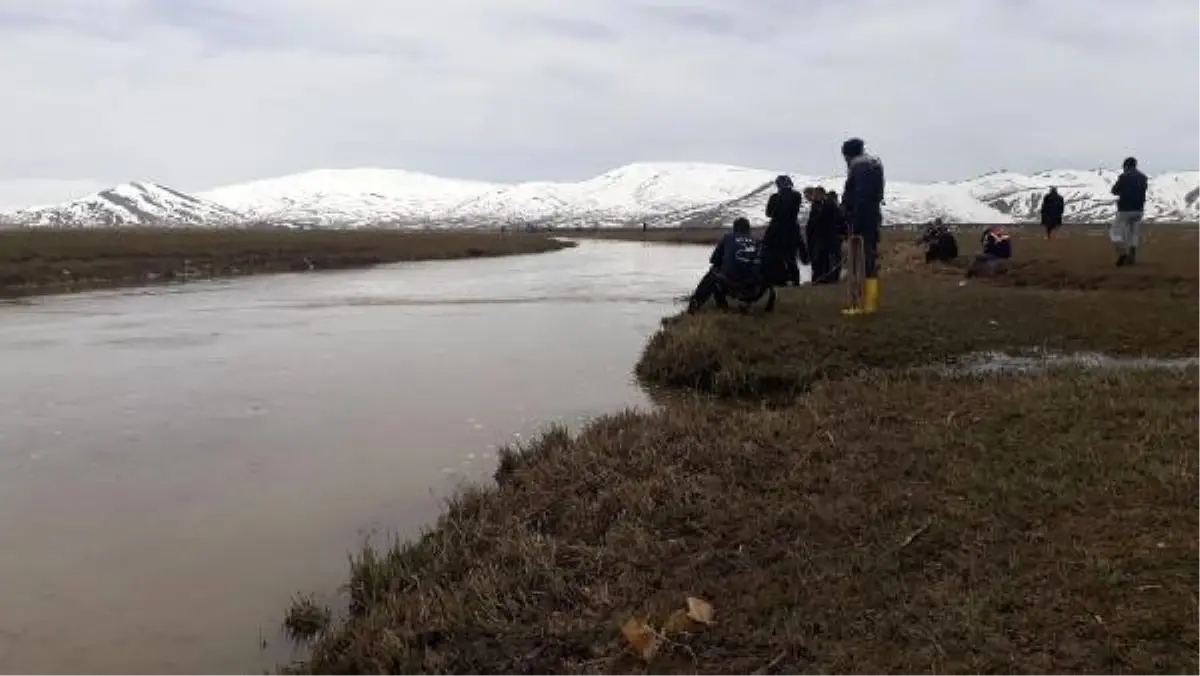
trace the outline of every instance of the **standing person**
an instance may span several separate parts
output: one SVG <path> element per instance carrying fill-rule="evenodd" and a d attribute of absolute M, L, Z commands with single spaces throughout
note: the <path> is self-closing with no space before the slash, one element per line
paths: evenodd
<path fill-rule="evenodd" d="M 878 307 L 879 289 L 877 263 L 878 248 L 882 223 L 882 208 L 885 186 L 884 168 L 880 159 L 865 152 L 865 144 L 860 138 L 851 138 L 842 144 L 841 153 L 847 165 L 847 175 L 842 193 L 842 205 L 848 225 L 848 235 L 861 237 L 864 273 L 865 279 L 862 297 L 855 306 L 845 308 L 842 314 L 853 315 L 874 313 Z"/>
<path fill-rule="evenodd" d="M 840 276 L 841 218 L 840 208 L 830 197 L 823 187 L 817 187 L 812 190 L 811 204 L 806 230 L 806 234 L 812 268 L 812 284 L 833 284 L 838 282 Z"/>
<path fill-rule="evenodd" d="M 1061 226 L 1065 208 L 1064 199 L 1058 192 L 1056 186 L 1051 186 L 1048 193 L 1043 198 L 1040 209 L 1041 223 L 1046 231 L 1046 239 L 1050 241 L 1054 230 Z"/>
<path fill-rule="evenodd" d="M 841 207 L 837 191 L 829 190 L 826 195 L 826 200 L 833 225 L 833 230 L 835 234 L 834 245 L 830 252 L 831 262 L 831 274 L 833 282 L 841 280 L 843 260 L 843 248 L 847 235 L 847 226 L 844 214 Z"/>
<path fill-rule="evenodd" d="M 1123 171 L 1112 187 L 1111 193 L 1117 196 L 1117 212 L 1110 228 L 1109 235 L 1118 253 L 1117 266 L 1134 265 L 1139 244 L 1140 225 L 1144 214 L 1144 208 L 1148 186 L 1148 179 L 1137 167 L 1137 159 L 1129 156 L 1123 163 Z"/>
<path fill-rule="evenodd" d="M 770 220 L 763 237 L 766 270 L 768 281 L 772 286 L 799 285 L 799 270 L 796 259 L 798 254 L 805 265 L 809 264 L 809 255 L 800 231 L 799 216 L 803 201 L 802 195 L 795 190 L 792 180 L 787 175 L 780 175 L 775 180 L 777 191 L 769 197 L 765 211 L 766 215 Z"/>
<path fill-rule="evenodd" d="M 809 211 L 804 230 L 804 236 L 810 260 L 812 284 L 822 283 L 828 273 L 828 259 L 820 232 L 824 226 L 824 215 L 821 201 L 823 188 L 809 186 L 802 192 L 809 205 Z"/>

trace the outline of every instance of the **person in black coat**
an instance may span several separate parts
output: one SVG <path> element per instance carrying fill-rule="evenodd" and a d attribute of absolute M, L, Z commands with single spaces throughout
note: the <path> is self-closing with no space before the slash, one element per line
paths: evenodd
<path fill-rule="evenodd" d="M 1061 226 L 1065 208 L 1064 199 L 1058 192 L 1056 187 L 1052 186 L 1049 191 L 1043 198 L 1040 209 L 1041 223 L 1046 231 L 1046 240 L 1051 239 L 1054 230 Z"/>
<path fill-rule="evenodd" d="M 803 204 L 803 196 L 795 190 L 792 180 L 787 175 L 780 175 L 775 180 L 777 191 L 769 197 L 765 211 L 769 223 L 763 236 L 764 256 L 764 266 L 768 283 L 774 286 L 799 285 L 799 269 L 796 259 L 798 254 L 804 264 L 809 264 L 809 254 L 800 230 L 799 213 Z"/>
<path fill-rule="evenodd" d="M 810 206 L 808 221 L 806 225 L 806 236 L 812 268 L 812 284 L 835 284 L 839 281 L 841 272 L 841 249 L 844 236 L 844 225 L 840 207 L 824 188 L 818 186 L 808 191 Z"/>
<path fill-rule="evenodd" d="M 917 244 L 925 245 L 925 260 L 927 264 L 935 262 L 949 262 L 955 260 L 959 254 L 957 241 L 954 235 L 944 223 L 941 218 L 936 218 L 932 224 L 927 227 Z"/>

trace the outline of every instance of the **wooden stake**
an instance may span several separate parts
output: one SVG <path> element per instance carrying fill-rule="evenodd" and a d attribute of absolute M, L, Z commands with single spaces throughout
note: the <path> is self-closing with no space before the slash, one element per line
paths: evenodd
<path fill-rule="evenodd" d="M 848 265 L 847 286 L 849 301 L 849 307 L 856 308 L 862 308 L 865 294 L 865 245 L 862 235 L 853 235 L 848 236 Z"/>

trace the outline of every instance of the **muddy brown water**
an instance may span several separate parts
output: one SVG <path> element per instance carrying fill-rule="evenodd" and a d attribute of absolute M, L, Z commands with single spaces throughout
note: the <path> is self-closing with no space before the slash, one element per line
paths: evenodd
<path fill-rule="evenodd" d="M 701 247 L 584 241 L 578 248 L 549 254 L 481 260 L 401 264 L 359 271 L 273 276 L 30 300 L 0 305 L 0 672 L 199 673 L 261 671 L 293 656 L 277 629 L 288 601 L 298 590 L 331 593 L 347 578 L 347 555 L 370 534 L 412 535 L 438 515 L 442 499 L 464 480 L 486 480 L 495 465 L 495 447 L 530 435 L 554 420 L 571 423 L 647 401 L 630 374 L 646 339 L 696 281 L 708 251 Z"/>

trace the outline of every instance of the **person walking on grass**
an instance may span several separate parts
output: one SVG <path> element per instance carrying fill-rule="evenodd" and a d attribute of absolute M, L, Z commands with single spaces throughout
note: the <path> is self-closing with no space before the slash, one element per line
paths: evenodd
<path fill-rule="evenodd" d="M 1043 198 L 1040 210 L 1041 223 L 1045 229 L 1047 241 L 1052 238 L 1054 230 L 1061 226 L 1065 208 L 1064 198 L 1058 192 L 1056 187 L 1051 186 L 1048 193 Z"/>
<path fill-rule="evenodd" d="M 1109 236 L 1119 256 L 1115 264 L 1119 267 L 1134 264 L 1139 244 L 1140 227 L 1143 217 L 1149 179 L 1137 168 L 1137 159 L 1129 156 L 1123 163 L 1123 172 L 1116 180 L 1111 190 L 1112 194 L 1117 196 L 1117 211 L 1109 231 Z"/>

